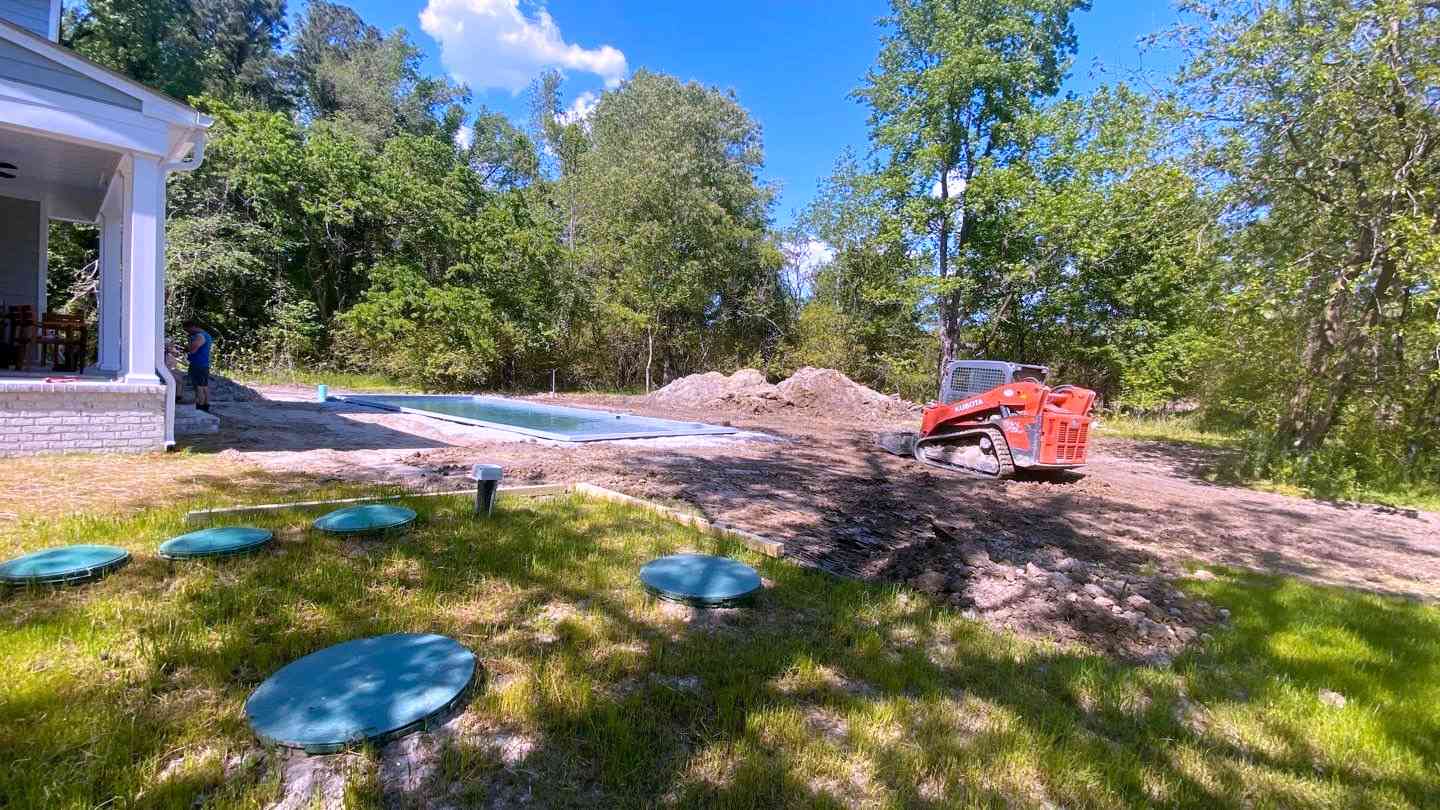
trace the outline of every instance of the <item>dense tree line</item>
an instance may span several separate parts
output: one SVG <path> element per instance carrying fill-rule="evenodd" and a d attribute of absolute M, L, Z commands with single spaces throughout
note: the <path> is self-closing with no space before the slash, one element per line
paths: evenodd
<path fill-rule="evenodd" d="M 203 169 L 173 180 L 170 200 L 170 314 L 211 322 L 234 361 L 370 370 L 435 388 L 534 387 L 558 369 L 566 386 L 644 388 L 693 371 L 755 364 L 778 376 L 804 363 L 837 367 L 868 383 L 921 400 L 933 396 L 939 362 L 974 355 L 1050 364 L 1062 379 L 1100 389 L 1109 407 L 1153 410 L 1196 401 L 1206 419 L 1253 431 L 1254 471 L 1305 481 L 1402 485 L 1440 479 L 1440 249 L 1437 189 L 1440 10 L 1420 0 L 1184 0 L 1179 24 L 1152 37 L 1154 46 L 1178 49 L 1183 67 L 1161 84 L 1115 82 L 1081 98 L 1061 92 L 1078 45 L 1071 20 L 1088 0 L 892 0 L 875 62 L 853 94 L 870 112 L 870 142 L 843 153 L 806 212 L 785 231 L 775 226 L 759 127 L 732 93 L 643 70 L 604 94 L 584 119 L 562 114 L 560 74 L 538 76 L 525 123 L 469 106 L 468 89 L 421 72 L 419 52 L 403 30 L 380 32 L 344 6 L 315 0 L 288 30 L 284 0 L 95 0 L 68 10 L 62 36 L 74 49 L 204 108 L 218 119 Z M 85 284 L 73 271 L 91 250 L 81 232 L 55 238 L 57 287 Z M 805 260 L 805 245 L 824 245 L 824 262 Z"/>

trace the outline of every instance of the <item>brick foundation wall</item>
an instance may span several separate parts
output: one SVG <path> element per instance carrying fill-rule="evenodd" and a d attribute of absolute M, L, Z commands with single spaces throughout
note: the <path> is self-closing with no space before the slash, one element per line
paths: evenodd
<path fill-rule="evenodd" d="M 60 453 L 138 453 L 165 449 L 165 387 L 160 385 L 134 385 L 115 383 L 85 383 L 53 384 L 6 381 L 0 384 L 0 457 Z"/>

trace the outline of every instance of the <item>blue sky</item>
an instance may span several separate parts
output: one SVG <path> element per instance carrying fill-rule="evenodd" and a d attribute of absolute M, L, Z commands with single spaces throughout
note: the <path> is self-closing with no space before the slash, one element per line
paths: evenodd
<path fill-rule="evenodd" d="M 355 0 L 350 4 L 370 23 L 388 30 L 402 25 L 425 52 L 427 72 L 459 74 L 471 86 L 475 102 L 524 120 L 526 103 L 515 91 L 542 69 L 556 66 L 566 73 L 566 104 L 583 104 L 641 66 L 733 90 L 762 127 L 766 151 L 765 180 L 780 190 L 775 216 L 782 226 L 813 197 L 817 181 L 826 175 L 844 146 L 866 147 L 865 109 L 849 97 L 878 52 L 880 31 L 875 22 L 888 11 L 885 0 L 728 0 L 722 3 L 681 3 L 663 0 L 550 0 L 541 6 L 521 0 Z M 1141 54 L 1136 39 L 1173 23 L 1176 16 L 1168 0 L 1095 0 L 1095 8 L 1076 17 L 1079 51 L 1067 88 L 1082 94 L 1099 83 L 1125 77 L 1137 69 L 1164 70 L 1170 66 L 1164 54 Z"/>

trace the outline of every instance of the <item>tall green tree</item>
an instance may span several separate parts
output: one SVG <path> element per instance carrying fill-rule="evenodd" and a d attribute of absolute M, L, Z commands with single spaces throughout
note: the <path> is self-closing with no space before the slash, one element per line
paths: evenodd
<path fill-rule="evenodd" d="M 282 90 L 280 49 L 287 30 L 285 0 L 90 0 L 66 8 L 61 33 L 62 42 L 82 54 L 181 100 L 204 93 L 234 101 L 243 99 L 270 108 L 282 108 L 289 102 Z"/>
<path fill-rule="evenodd" d="M 1364 425 L 1355 435 L 1410 437 L 1410 450 L 1390 463 L 1414 463 L 1421 448 L 1440 448 L 1435 395 L 1440 394 L 1440 342 L 1437 337 L 1436 291 L 1440 285 L 1440 109 L 1440 9 L 1422 0 L 1274 0 L 1241 6 L 1208 0 L 1183 2 L 1186 24 L 1172 33 L 1188 60 L 1179 75 L 1176 102 L 1190 112 L 1196 163 L 1222 185 L 1233 238 L 1230 245 L 1234 312 L 1250 336 L 1241 335 L 1237 360 L 1267 343 L 1284 352 L 1287 362 L 1253 356 L 1240 362 L 1264 363 L 1269 389 L 1248 392 L 1272 418 L 1275 445 L 1281 453 L 1306 457 L 1320 450 L 1340 423 Z"/>
<path fill-rule="evenodd" d="M 986 209 L 1004 209 L 1003 227 L 981 233 L 992 263 L 990 288 L 996 302 L 972 337 L 981 355 L 1020 358 L 1052 365 L 1065 381 L 1097 389 L 1108 402 L 1152 408 L 1195 393 L 1196 368 L 1205 359 L 1217 310 L 1216 245 L 1219 236 L 1212 204 L 1169 144 L 1167 123 L 1151 102 L 1124 85 L 1100 88 L 1089 97 L 1068 99 L 1019 119 L 1014 126 L 1019 158 L 977 180 L 971 191 L 972 200 Z"/>
<path fill-rule="evenodd" d="M 875 166 L 846 149 L 800 218 L 800 233 L 791 238 L 809 248 L 800 260 L 808 264 L 809 272 L 794 281 L 800 304 L 789 366 L 811 365 L 837 368 L 870 385 L 922 399 L 934 396 L 934 336 L 924 328 L 934 311 L 928 302 L 925 262 L 914 254 L 915 240 L 895 210 L 882 175 Z M 817 262 L 813 251 L 817 247 L 829 252 L 828 260 Z"/>
<path fill-rule="evenodd" d="M 574 188 L 582 263 L 595 280 L 612 330 L 605 338 L 621 360 L 616 377 L 628 383 L 638 373 L 649 389 L 657 372 L 666 376 L 726 362 L 759 350 L 775 337 L 776 308 L 784 305 L 778 277 L 780 256 L 767 228 L 772 193 L 757 180 L 763 157 L 759 127 L 730 93 L 643 70 L 599 100 L 588 122 L 588 144 L 575 171 L 562 181 Z"/>
<path fill-rule="evenodd" d="M 444 77 L 426 76 L 421 69 L 422 54 L 403 28 L 386 34 L 369 25 L 347 7 L 318 0 L 310 4 L 295 33 L 289 58 L 290 82 L 298 108 L 311 120 L 342 120 L 347 128 L 377 146 L 387 138 L 399 134 L 441 134 L 453 138 L 464 116 L 463 105 L 470 100 L 468 90 Z"/>
<path fill-rule="evenodd" d="M 935 260 L 941 365 L 962 352 L 962 326 L 985 315 L 992 257 L 977 247 L 976 237 L 993 213 L 972 206 L 968 191 L 981 174 L 1006 165 L 1016 154 L 1012 124 L 1058 91 L 1076 47 L 1071 14 L 1089 7 L 1088 0 L 893 0 L 880 55 L 856 95 L 870 106 L 870 135 L 873 148 L 886 160 L 885 178 L 915 233 L 924 235 Z"/>

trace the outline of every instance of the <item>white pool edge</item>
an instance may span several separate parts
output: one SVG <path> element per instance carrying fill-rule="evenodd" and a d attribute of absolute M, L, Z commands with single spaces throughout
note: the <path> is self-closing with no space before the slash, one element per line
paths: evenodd
<path fill-rule="evenodd" d="M 655 431 L 595 434 L 587 434 L 582 437 L 522 427 L 422 409 L 380 402 L 364 395 L 328 395 L 327 401 L 340 401 L 386 411 L 422 416 L 448 422 L 524 435 L 556 442 L 577 443 L 618 440 L 730 435 L 738 433 L 737 428 L 705 425 L 699 430 Z M 400 396 L 414 397 L 435 396 L 464 397 L 479 400 L 488 399 L 511 403 L 522 403 L 537 409 L 587 414 L 596 413 L 629 416 L 595 408 L 576 408 L 568 406 L 543 404 L 489 395 L 445 395 L 388 394 L 379 396 L 395 397 Z M 681 422 L 653 417 L 633 417 L 653 421 L 686 424 Z"/>

